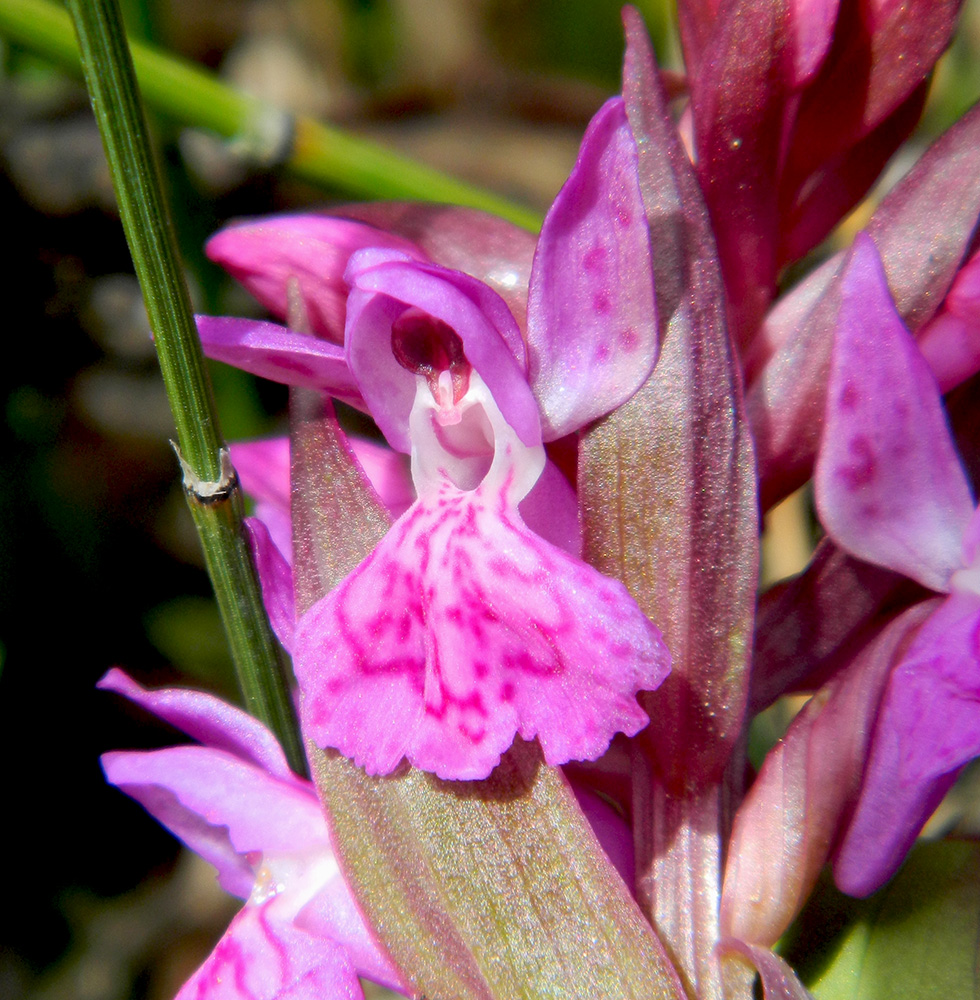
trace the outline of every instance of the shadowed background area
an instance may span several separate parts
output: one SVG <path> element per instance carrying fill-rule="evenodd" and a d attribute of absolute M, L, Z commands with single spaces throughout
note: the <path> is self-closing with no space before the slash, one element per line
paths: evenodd
<path fill-rule="evenodd" d="M 11 254 L 7 267 L 7 361 L 0 369 L 4 419 L 0 466 L 0 727 L 5 765 L 6 899 L 0 968 L 0 997 L 169 1000 L 217 939 L 237 905 L 218 889 L 209 866 L 187 854 L 131 800 L 103 783 L 97 756 L 108 749 L 162 746 L 179 739 L 171 730 L 93 685 L 114 664 L 148 685 L 193 684 L 237 700 L 234 679 L 169 443 L 172 423 L 87 98 L 80 84 L 20 49 L 5 45 L 0 107 L 0 209 Z M 292 110 L 319 116 L 539 209 L 546 208 L 569 170 L 586 122 L 618 84 L 622 44 L 618 0 L 229 0 L 205 5 L 179 0 L 124 0 L 131 33 L 211 67 L 229 82 Z M 202 256 L 206 237 L 231 218 L 340 202 L 344 193 L 312 189 L 273 170 L 247 168 L 226 143 L 154 119 L 171 203 L 197 309 L 208 313 L 261 315 L 251 301 Z M 215 364 L 211 370 L 225 433 L 232 440 L 282 431 L 286 391 Z M 980 3 L 966 10 L 956 49 L 944 62 L 920 142 L 958 117 L 980 74 Z M 800 568 L 815 537 L 804 496 L 779 513 L 767 567 L 771 579 Z M 670 0 L 640 2 L 663 66 L 679 69 Z"/>

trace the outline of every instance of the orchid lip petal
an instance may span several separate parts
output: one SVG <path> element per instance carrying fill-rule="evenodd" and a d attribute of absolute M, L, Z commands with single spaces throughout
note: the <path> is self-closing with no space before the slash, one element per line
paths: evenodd
<path fill-rule="evenodd" d="M 823 524 L 841 547 L 858 557 L 901 573 L 936 591 L 947 591 L 951 574 L 961 565 L 963 537 L 974 509 L 970 488 L 950 435 L 937 385 L 925 361 L 894 308 L 877 252 L 868 236 L 856 239 L 851 260 L 842 280 L 842 299 L 828 387 L 826 418 L 815 477 L 817 504 Z"/>
<path fill-rule="evenodd" d="M 416 504 L 395 524 L 372 555 L 336 589 L 311 608 L 298 624 L 294 661 L 301 688 L 301 711 L 307 733 L 322 746 L 334 746 L 372 773 L 390 773 L 405 756 L 412 764 L 446 778 L 486 778 L 517 734 L 528 740 L 537 735 L 549 764 L 601 755 L 616 730 L 634 734 L 648 720 L 635 701 L 636 691 L 656 687 L 667 673 L 668 656 L 658 633 L 621 586 L 534 536 L 499 493 L 461 492 L 447 483 L 438 494 Z"/>
<path fill-rule="evenodd" d="M 639 185 L 636 146 L 620 97 L 605 103 L 589 125 L 576 165 L 544 221 L 531 272 L 528 308 L 528 336 L 531 384 L 541 406 L 546 440 L 556 439 L 604 415 L 630 398 L 648 377 L 657 357 L 658 339 L 649 230 Z"/>

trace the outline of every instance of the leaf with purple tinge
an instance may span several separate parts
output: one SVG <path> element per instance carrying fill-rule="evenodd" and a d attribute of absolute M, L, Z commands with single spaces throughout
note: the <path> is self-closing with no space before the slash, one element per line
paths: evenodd
<path fill-rule="evenodd" d="M 813 997 L 797 978 L 792 969 L 782 958 L 766 948 L 744 942 L 734 938 L 728 938 L 719 942 L 718 951 L 725 959 L 747 962 L 758 972 L 762 984 L 764 1000 L 814 1000 Z"/>
<path fill-rule="evenodd" d="M 883 884 L 896 870 L 924 824 L 963 766 L 980 753 L 980 593 L 953 593 L 937 609 L 919 631 L 903 659 L 892 674 L 880 710 L 860 800 L 834 862 L 834 877 L 840 889 L 853 895 L 865 896 Z"/>
<path fill-rule="evenodd" d="M 878 249 L 899 314 L 913 331 L 918 331 L 940 307 L 968 250 L 980 211 L 980 108 L 974 108 L 934 143 L 878 207 L 867 229 Z M 838 281 L 847 261 L 843 251 L 788 293 L 788 298 L 799 303 L 799 307 L 777 306 L 766 325 L 764 344 L 757 340 L 751 361 L 751 379 L 746 400 L 758 452 L 763 510 L 767 509 L 809 478 L 819 442 L 825 400 L 825 387 L 839 299 Z"/>
<path fill-rule="evenodd" d="M 628 41 L 623 81 L 627 115 L 637 141 L 640 186 L 653 246 L 656 293 L 662 340 L 660 356 L 651 377 L 631 400 L 585 432 L 579 446 L 579 486 L 587 558 L 598 568 L 623 580 L 651 618 L 663 629 L 672 657 L 672 674 L 657 691 L 639 699 L 655 722 L 632 739 L 633 815 L 639 903 L 665 939 L 691 988 L 703 995 L 720 995 L 720 968 L 716 957 L 720 816 L 717 790 L 742 724 L 748 679 L 747 654 L 756 589 L 757 510 L 751 441 L 742 414 L 738 368 L 726 326 L 724 293 L 705 205 L 667 105 L 646 33 L 636 10 L 623 11 Z"/>
<path fill-rule="evenodd" d="M 917 605 L 889 624 L 858 656 L 812 697 L 793 721 L 783 739 L 771 750 L 735 817 L 728 849 L 721 908 L 721 934 L 770 948 L 782 936 L 807 899 L 857 799 L 880 700 L 891 671 L 904 646 L 939 603 L 935 600 Z"/>
<path fill-rule="evenodd" d="M 629 7 L 624 14 L 628 41 L 624 78 L 626 109 L 639 146 L 640 181 L 647 219 L 657 251 L 654 262 L 663 344 L 654 374 L 634 398 L 587 433 L 580 444 L 579 488 L 589 560 L 600 569 L 623 580 L 648 614 L 663 630 L 674 661 L 673 674 L 655 696 L 643 696 L 660 723 L 642 734 L 669 786 L 681 788 L 711 781 L 723 767 L 741 721 L 747 683 L 745 659 L 755 595 L 757 528 L 754 467 L 748 431 L 742 418 L 739 373 L 725 322 L 724 295 L 704 203 L 668 112 L 643 24 Z"/>
<path fill-rule="evenodd" d="M 819 244 L 862 199 L 870 190 L 899 146 L 913 131 L 921 116 L 929 90 L 928 81 L 924 81 L 909 97 L 872 131 L 834 158 L 827 158 L 826 147 L 817 143 L 819 154 L 823 161 L 783 208 L 781 215 L 781 232 L 777 258 L 780 264 L 788 264 L 798 260 Z"/>
<path fill-rule="evenodd" d="M 823 683 L 870 635 L 883 616 L 893 614 L 929 596 L 927 591 L 900 575 L 849 556 L 829 538 L 822 539 L 805 571 L 792 579 L 777 584 L 760 597 L 756 621 L 749 713 L 754 716 L 785 694 L 802 689 L 811 690 Z"/>
<path fill-rule="evenodd" d="M 546 217 L 534 257 L 528 303 L 529 380 L 542 409 L 545 440 L 558 438 L 606 413 L 627 400 L 647 378 L 657 358 L 658 335 L 650 259 L 650 237 L 638 183 L 636 146 L 621 99 L 608 101 L 589 125 L 577 163 Z"/>
<path fill-rule="evenodd" d="M 841 302 L 829 377 L 823 439 L 815 472 L 816 503 L 824 526 L 838 544 L 855 556 L 904 574 L 937 591 L 947 590 L 950 575 L 962 562 L 962 538 L 974 510 L 969 485 L 951 439 L 939 392 L 931 371 L 894 308 L 874 245 L 865 234 L 858 237 L 841 281 Z"/>
<path fill-rule="evenodd" d="M 792 86 L 792 55 L 788 30 L 789 2 L 733 2 L 721 3 L 699 65 L 690 82 L 698 177 L 707 202 L 733 318 L 733 336 L 741 350 L 749 345 L 775 291 L 779 226 L 778 199 L 780 167 L 785 153 L 788 107 Z"/>

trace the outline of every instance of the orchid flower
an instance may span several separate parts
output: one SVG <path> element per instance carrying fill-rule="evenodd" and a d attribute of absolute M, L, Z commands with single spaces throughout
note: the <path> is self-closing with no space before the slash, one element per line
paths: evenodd
<path fill-rule="evenodd" d="M 935 377 L 894 308 L 873 245 L 864 238 L 851 269 L 867 271 L 861 301 L 845 302 L 833 357 L 824 436 L 815 477 L 818 511 L 829 534 L 848 553 L 913 579 L 928 589 L 947 596 L 921 627 L 889 679 L 877 718 L 860 800 L 837 856 L 835 873 L 839 886 L 861 896 L 879 886 L 898 866 L 921 827 L 963 765 L 980 753 L 980 521 L 968 478 L 953 444 Z M 877 288 L 878 296 L 868 297 L 867 288 Z"/>
<path fill-rule="evenodd" d="M 201 743 L 148 752 L 112 752 L 101 760 L 108 780 L 141 803 L 148 811 L 217 869 L 219 882 L 226 891 L 247 901 L 213 951 L 178 994 L 178 1000 L 272 1000 L 287 996 L 300 1000 L 319 1000 L 323 997 L 364 998 L 356 976 L 361 975 L 398 990 L 401 981 L 363 920 L 344 881 L 333 852 L 324 816 L 312 784 L 292 774 L 273 735 L 256 719 L 208 694 L 178 689 L 148 692 L 118 670 L 112 670 L 98 683 L 102 689 L 118 692 Z"/>
<path fill-rule="evenodd" d="M 605 577 L 527 527 L 518 508 L 537 486 L 547 486 L 545 441 L 561 438 L 621 404 L 645 381 L 656 359 L 657 335 L 649 238 L 637 177 L 636 148 L 620 98 L 603 106 L 587 131 L 577 164 L 544 223 L 529 280 L 525 338 L 506 300 L 478 279 L 426 260 L 423 252 L 386 237 L 368 245 L 366 228 L 343 220 L 332 223 L 345 243 L 333 254 L 337 269 L 326 277 L 322 329 L 335 329 L 339 264 L 345 260 L 344 347 L 268 324 L 202 319 L 202 339 L 209 354 L 293 384 L 320 387 L 369 411 L 394 450 L 410 454 L 416 498 L 368 560 L 298 620 L 292 645 L 304 727 L 318 745 L 335 747 L 371 773 L 390 773 L 402 759 L 445 778 L 481 778 L 489 773 L 516 736 L 539 739 L 548 764 L 598 757 L 618 730 L 632 735 L 649 721 L 635 699 L 638 690 L 654 690 L 666 675 L 668 658 L 659 635 L 620 583 Z"/>

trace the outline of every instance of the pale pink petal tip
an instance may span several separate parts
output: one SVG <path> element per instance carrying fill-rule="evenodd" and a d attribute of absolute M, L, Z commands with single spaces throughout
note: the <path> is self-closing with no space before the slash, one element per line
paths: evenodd
<path fill-rule="evenodd" d="M 599 757 L 617 731 L 633 735 L 649 721 L 636 701 L 637 691 L 655 689 L 669 672 L 669 657 L 660 636 L 623 587 L 534 535 L 496 493 L 491 504 L 480 488 L 468 494 L 447 486 L 423 503 L 416 503 L 393 527 L 372 554 L 340 586 L 311 608 L 298 624 L 293 652 L 305 730 L 319 745 L 335 747 L 373 774 L 389 774 L 403 760 L 446 779 L 486 778 L 516 736 L 539 739 L 548 764 Z"/>
<path fill-rule="evenodd" d="M 326 997 L 336 1000 L 363 1000 L 363 994 L 356 975 L 341 946 L 328 939 L 311 935 L 287 921 L 276 920 L 275 912 L 276 898 L 262 905 L 248 905 L 239 912 L 211 954 L 178 993 L 176 1000 L 319 1000 Z"/>
<path fill-rule="evenodd" d="M 208 693 L 180 688 L 147 690 L 118 668 L 112 668 L 97 683 L 97 688 L 120 694 L 206 746 L 225 751 L 254 763 L 276 776 L 291 778 L 291 773 L 282 750 L 272 733 L 254 717 Z"/>

